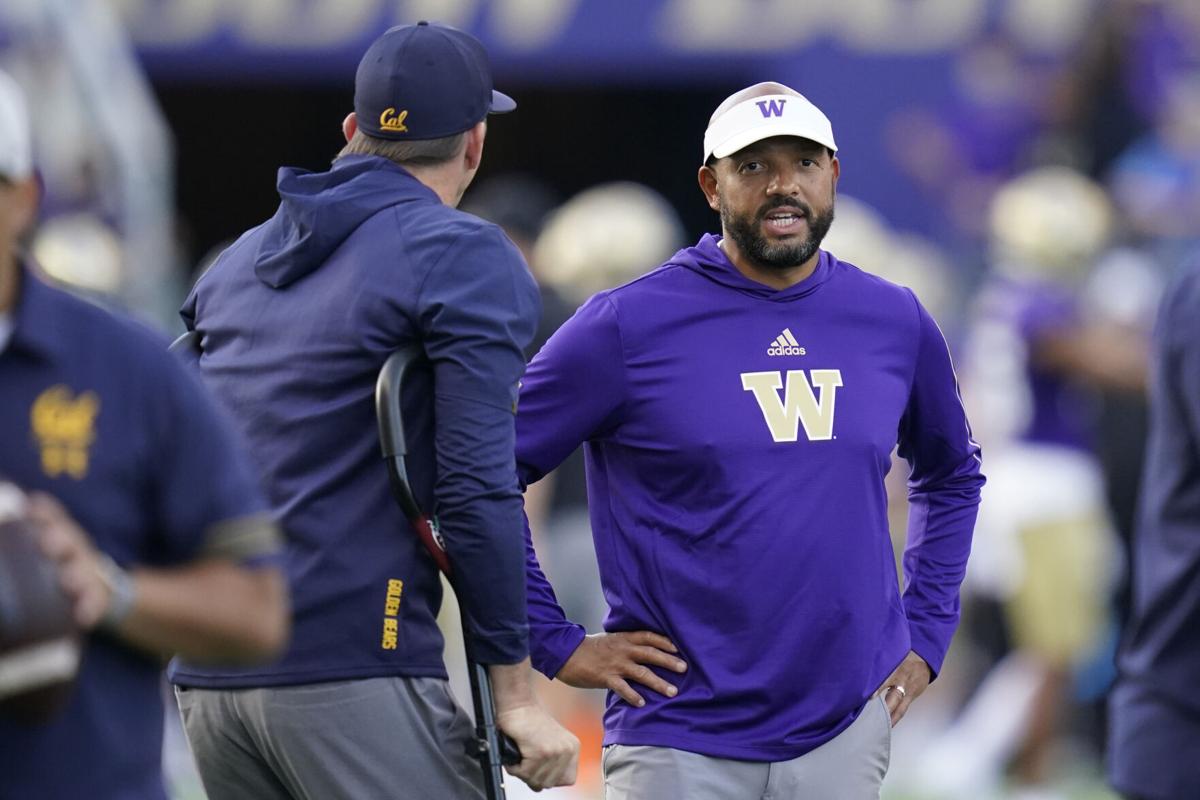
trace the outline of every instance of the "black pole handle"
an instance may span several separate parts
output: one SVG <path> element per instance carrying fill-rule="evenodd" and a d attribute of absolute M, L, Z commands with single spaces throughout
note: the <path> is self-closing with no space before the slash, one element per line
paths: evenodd
<path fill-rule="evenodd" d="M 375 397 L 381 447 L 387 465 L 392 492 L 406 517 L 413 526 L 429 554 L 443 573 L 449 578 L 452 572 L 442 539 L 433 520 L 423 513 L 415 499 L 408 481 L 405 460 L 407 448 L 402 415 L 401 392 L 404 380 L 410 367 L 422 354 L 417 346 L 407 346 L 396 351 L 387 359 L 378 377 Z"/>
<path fill-rule="evenodd" d="M 382 367 L 377 381 L 375 400 L 382 454 L 387 464 L 392 493 L 432 558 L 454 587 L 455 580 L 436 522 L 421 510 L 409 485 L 404 458 L 407 452 L 401 404 L 403 382 L 408 370 L 423 354 L 417 345 L 410 345 L 394 351 Z M 495 708 L 490 679 L 486 667 L 475 662 L 468 652 L 468 670 L 476 719 L 476 738 L 472 749 L 484 772 L 486 789 L 490 800 L 501 800 L 505 797 L 501 765 L 514 765 L 523 760 L 519 748 L 509 737 L 498 729 L 495 719 Z M 466 610 L 461 608 L 465 645 L 468 626 Z"/>

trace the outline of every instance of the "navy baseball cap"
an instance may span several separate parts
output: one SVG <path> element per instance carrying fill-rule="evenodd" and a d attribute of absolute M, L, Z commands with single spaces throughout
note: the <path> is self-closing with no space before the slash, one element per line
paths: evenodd
<path fill-rule="evenodd" d="M 416 24 L 391 28 L 373 42 L 361 60 L 356 73 L 354 106 L 358 127 L 371 136 L 393 140 L 420 140 L 446 137 L 468 130 L 490 113 L 510 112 L 517 107 L 513 98 L 494 90 L 487 53 L 479 40 L 467 33 L 445 25 L 421 21 Z"/>

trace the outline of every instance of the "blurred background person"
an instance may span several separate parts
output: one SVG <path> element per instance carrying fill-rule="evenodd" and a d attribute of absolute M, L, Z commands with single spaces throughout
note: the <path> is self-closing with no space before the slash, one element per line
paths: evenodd
<path fill-rule="evenodd" d="M 1133 569 L 1134 609 L 1117 659 L 1121 677 L 1112 693 L 1108 774 L 1114 786 L 1132 800 L 1169 800 L 1200 795 L 1200 705 L 1195 700 L 1194 683 L 1200 667 L 1200 336 L 1196 336 L 1200 317 L 1200 266 L 1200 261 L 1179 277 L 1163 301 L 1155 334 L 1151 426 L 1139 524 L 1134 545 Z"/>
<path fill-rule="evenodd" d="M 1073 695 L 1073 672 L 1096 657 L 1109 628 L 1109 596 L 1117 574 L 1117 550 L 1105 502 L 1103 476 L 1092 449 L 1089 389 L 1096 386 L 1140 387 L 1144 379 L 1144 343 L 1126 331 L 1087 317 L 1081 297 L 1086 277 L 1111 236 L 1113 210 L 1101 186 L 1069 168 L 1049 167 L 1022 174 L 997 191 L 990 212 L 991 269 L 979 292 L 964 351 L 963 393 L 978 422 L 977 435 L 989 452 L 990 486 L 980 514 L 967 583 L 975 595 L 1001 604 L 1003 641 L 1007 647 L 952 726 L 927 751 L 928 785 L 952 797 L 978 786 L 1001 785 L 1007 777 L 1026 795 L 1048 790 L 1062 744 L 1064 712 Z"/>
<path fill-rule="evenodd" d="M 20 501 L 58 575 L 84 643 L 79 672 L 58 716 L 31 722 L 0 712 L 0 798 L 114 797 L 165 798 L 162 768 L 163 710 L 161 675 L 163 659 L 177 653 L 204 663 L 257 664 L 273 659 L 285 646 L 289 626 L 286 588 L 278 567 L 279 539 L 241 445 L 208 393 L 166 349 L 166 340 L 50 285 L 19 245 L 36 217 L 38 194 L 25 103 L 13 80 L 0 71 L 0 443 L 0 475 L 28 495 Z M 73 753 L 72 768 L 64 768 L 63 753 Z"/>

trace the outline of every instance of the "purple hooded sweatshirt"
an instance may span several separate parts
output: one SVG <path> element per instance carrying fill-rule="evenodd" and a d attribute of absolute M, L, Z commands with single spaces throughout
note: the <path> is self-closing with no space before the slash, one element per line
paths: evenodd
<path fill-rule="evenodd" d="M 884 281 L 822 251 L 812 276 L 782 291 L 746 279 L 727 259 L 714 236 L 706 236 L 642 278 L 592 297 L 545 345 L 524 376 L 517 419 L 517 462 L 523 483 L 534 482 L 585 442 L 591 520 L 608 613 L 606 631 L 654 630 L 671 638 L 690 667 L 683 676 L 658 670 L 681 690 L 674 699 L 644 691 L 647 703 L 639 709 L 610 692 L 605 717 L 605 744 L 665 746 L 718 757 L 771 762 L 795 758 L 825 743 L 851 724 L 869 697 L 912 649 L 938 672 L 959 619 L 959 596 L 983 479 L 944 337 L 910 290 Z M 532 658 L 539 671 L 554 676 L 583 638 L 583 629 L 565 619 L 529 545 L 527 571 Z M 910 516 L 901 595 L 889 536 L 884 481 L 895 445 L 909 464 Z"/>

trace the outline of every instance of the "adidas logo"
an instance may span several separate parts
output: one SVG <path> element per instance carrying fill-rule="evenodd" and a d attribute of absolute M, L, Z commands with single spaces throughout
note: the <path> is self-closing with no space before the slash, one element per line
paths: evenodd
<path fill-rule="evenodd" d="M 789 328 L 785 328 L 769 347 L 766 353 L 770 356 L 784 356 L 797 355 L 802 356 L 806 355 L 806 351 L 804 347 L 800 346 Z"/>

